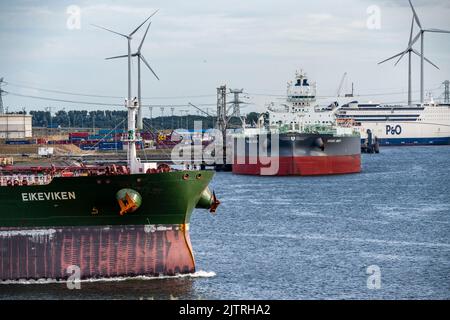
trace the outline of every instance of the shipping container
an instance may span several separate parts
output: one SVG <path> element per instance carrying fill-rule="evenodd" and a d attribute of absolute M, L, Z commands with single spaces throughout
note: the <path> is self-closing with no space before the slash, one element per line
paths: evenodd
<path fill-rule="evenodd" d="M 105 150 L 103 151 L 110 150 L 123 150 L 123 143 L 120 141 L 116 141 L 118 142 L 101 142 L 98 144 L 99 150 Z"/>
<path fill-rule="evenodd" d="M 87 140 L 91 140 L 89 141 L 96 140 L 100 140 L 104 138 L 102 135 L 89 135 Z"/>
<path fill-rule="evenodd" d="M 80 148 L 80 149 L 84 150 L 88 150 L 92 151 L 93 150 L 97 150 L 98 148 L 98 146 L 92 145 L 83 145 L 83 144 L 79 146 Z"/>
<path fill-rule="evenodd" d="M 128 131 L 121 129 L 100 129 L 98 132 L 99 135 L 112 135 L 125 133 Z"/>
<path fill-rule="evenodd" d="M 80 137 L 70 137 L 69 140 L 72 141 L 84 141 L 87 139 Z"/>
<path fill-rule="evenodd" d="M 7 140 L 6 139 L 5 144 L 10 145 L 23 145 L 32 144 L 30 140 Z"/>
<path fill-rule="evenodd" d="M 73 138 L 71 137 L 76 138 L 74 137 L 81 138 L 86 138 L 90 135 L 89 134 L 88 132 L 73 132 L 69 133 L 69 135 L 70 138 Z"/>
<path fill-rule="evenodd" d="M 71 141 L 69 140 L 50 140 L 46 143 L 50 145 L 61 144 L 71 144 Z"/>

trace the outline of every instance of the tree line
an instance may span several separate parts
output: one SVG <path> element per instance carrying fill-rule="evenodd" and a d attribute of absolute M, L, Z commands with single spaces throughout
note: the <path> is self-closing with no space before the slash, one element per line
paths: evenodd
<path fill-rule="evenodd" d="M 83 111 L 75 110 L 66 111 L 60 110 L 53 114 L 48 111 L 30 111 L 29 114 L 33 116 L 31 124 L 35 127 L 60 128 L 101 128 L 110 129 L 114 128 L 121 129 L 126 129 L 127 125 L 127 111 L 99 110 L 93 111 L 81 110 Z M 156 130 L 181 128 L 194 129 L 194 121 L 202 121 L 202 127 L 206 129 L 215 127 L 216 122 L 216 118 L 211 116 L 189 115 L 183 116 L 167 116 L 143 119 L 145 129 L 152 131 Z M 260 114 L 254 112 L 246 114 L 246 121 L 249 125 L 256 123 Z M 230 127 L 241 127 L 241 122 L 240 118 L 234 117 L 230 121 Z"/>

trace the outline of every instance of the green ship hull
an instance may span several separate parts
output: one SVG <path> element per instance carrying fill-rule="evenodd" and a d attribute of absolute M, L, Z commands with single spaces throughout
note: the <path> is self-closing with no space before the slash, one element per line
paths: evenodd
<path fill-rule="evenodd" d="M 145 275 L 170 275 L 195 271 L 195 264 L 189 236 L 189 223 L 192 212 L 197 207 L 206 209 L 214 206 L 215 198 L 209 192 L 208 185 L 214 175 L 213 171 L 176 171 L 148 174 L 83 176 L 75 177 L 56 177 L 47 185 L 18 186 L 0 187 L 0 280 L 38 279 L 42 278 L 61 279 L 69 278 L 74 270 L 79 270 L 79 278 Z M 118 195 L 120 190 L 130 190 L 139 195 L 139 206 L 131 212 L 121 213 L 121 207 Z"/>
<path fill-rule="evenodd" d="M 202 192 L 206 189 L 214 174 L 212 171 L 182 171 L 162 173 L 107 176 L 54 177 L 50 184 L 44 185 L 5 187 L 0 187 L 0 227 L 45 227 L 66 226 L 121 225 L 172 224 L 182 224 L 189 223 L 191 213 L 200 199 Z M 126 188 L 137 191 L 142 196 L 142 204 L 136 211 L 128 214 L 120 215 L 120 208 L 116 198 L 117 191 Z"/>

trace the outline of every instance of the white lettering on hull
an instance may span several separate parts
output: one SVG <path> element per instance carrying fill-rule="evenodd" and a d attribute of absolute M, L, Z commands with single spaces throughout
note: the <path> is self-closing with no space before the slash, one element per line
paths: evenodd
<path fill-rule="evenodd" d="M 23 203 L 24 202 L 29 201 L 45 201 L 54 200 L 52 201 L 61 200 L 76 200 L 76 193 L 74 192 L 38 192 L 36 193 L 23 193 L 21 194 Z"/>

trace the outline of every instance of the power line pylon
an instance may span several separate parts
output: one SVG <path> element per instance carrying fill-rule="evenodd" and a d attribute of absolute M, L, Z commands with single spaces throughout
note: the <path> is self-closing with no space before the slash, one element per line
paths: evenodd
<path fill-rule="evenodd" d="M 444 88 L 444 102 L 445 104 L 449 104 L 450 102 L 450 88 L 449 90 L 450 85 L 450 81 L 448 80 L 447 80 L 443 82 Z"/>
<path fill-rule="evenodd" d="M 0 114 L 4 114 L 4 108 L 3 103 L 2 96 L 6 94 L 6 92 L 2 90 L 2 86 L 4 82 L 4 78 L 2 78 L 4 77 L 0 78 Z"/>
<path fill-rule="evenodd" d="M 233 105 L 233 111 L 232 116 L 236 117 L 240 117 L 240 105 L 244 103 L 244 102 L 239 100 L 239 95 L 243 93 L 243 89 L 230 89 L 230 93 L 234 94 L 234 97 L 233 101 L 229 102 Z"/>
<path fill-rule="evenodd" d="M 227 118 L 226 97 L 226 86 L 224 85 L 217 88 L 217 120 L 216 125 L 217 129 L 221 131 L 223 133 L 225 133 L 226 129 Z"/>

